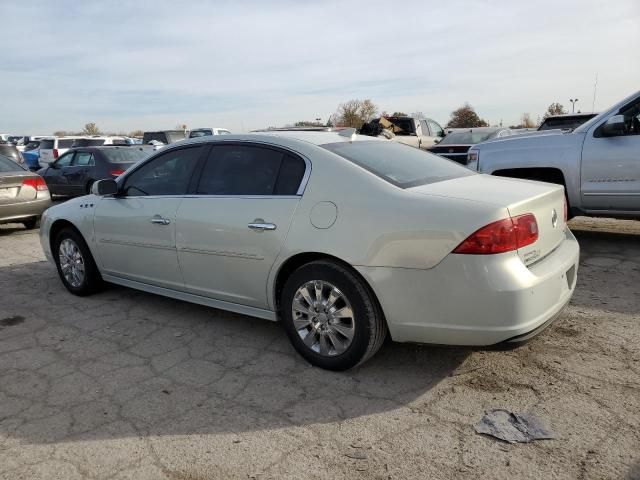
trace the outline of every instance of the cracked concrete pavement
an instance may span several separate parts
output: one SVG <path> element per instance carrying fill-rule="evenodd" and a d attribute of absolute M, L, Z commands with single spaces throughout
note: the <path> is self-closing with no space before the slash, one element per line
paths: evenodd
<path fill-rule="evenodd" d="M 640 479 L 640 222 L 578 219 L 571 222 L 582 248 L 578 287 L 570 306 L 552 327 L 525 346 L 508 351 L 386 344 L 377 356 L 357 370 L 336 374 L 311 367 L 295 354 L 278 324 L 115 287 L 88 298 L 73 297 L 63 288 L 52 265 L 44 263 L 36 234 L 13 225 L 0 228 L 0 479 L 92 479 L 327 478 L 398 479 L 402 478 L 461 479 L 541 478 L 572 479 Z M 538 415 L 556 435 L 556 439 L 518 445 L 506 444 L 473 432 L 485 409 L 504 408 Z"/>

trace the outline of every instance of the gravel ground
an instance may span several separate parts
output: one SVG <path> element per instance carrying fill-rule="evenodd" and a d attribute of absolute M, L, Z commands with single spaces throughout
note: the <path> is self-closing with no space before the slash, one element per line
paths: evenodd
<path fill-rule="evenodd" d="M 332 373 L 310 367 L 295 354 L 278 324 L 193 305 L 117 287 L 90 298 L 75 298 L 64 290 L 52 266 L 44 262 L 36 234 L 11 225 L 0 229 L 0 479 L 96 478 L 169 479 L 249 478 L 462 479 L 640 479 L 640 222 L 578 219 L 571 223 L 583 249 L 577 291 L 568 309 L 550 328 L 527 345 L 508 351 L 388 344 L 362 368 L 344 373 Z M 473 432 L 485 409 L 502 408 L 538 415 L 557 437 L 528 444 L 507 444 Z"/>

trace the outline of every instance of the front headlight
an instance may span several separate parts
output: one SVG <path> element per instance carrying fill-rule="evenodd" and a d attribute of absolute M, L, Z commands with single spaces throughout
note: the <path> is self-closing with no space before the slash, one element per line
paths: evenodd
<path fill-rule="evenodd" d="M 477 171 L 478 169 L 479 161 L 478 163 L 479 157 L 479 151 L 470 149 L 468 152 L 467 157 L 467 167 L 472 170 Z"/>

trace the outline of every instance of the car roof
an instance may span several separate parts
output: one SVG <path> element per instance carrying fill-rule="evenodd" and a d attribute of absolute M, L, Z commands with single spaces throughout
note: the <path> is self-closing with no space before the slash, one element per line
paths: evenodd
<path fill-rule="evenodd" d="M 570 118 L 596 117 L 595 116 L 599 114 L 597 113 L 570 113 L 572 114 L 567 114 L 551 115 L 546 118 L 545 117 L 545 121 L 549 119 Z"/>

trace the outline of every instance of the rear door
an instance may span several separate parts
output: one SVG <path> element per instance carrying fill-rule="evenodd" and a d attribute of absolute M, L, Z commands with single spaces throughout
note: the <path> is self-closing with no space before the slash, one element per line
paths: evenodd
<path fill-rule="evenodd" d="M 305 160 L 287 151 L 258 144 L 226 142 L 213 147 L 199 174 L 199 180 L 193 194 L 184 199 L 178 210 L 177 229 L 178 258 L 184 275 L 185 287 L 189 292 L 225 301 L 264 309 L 268 308 L 266 285 L 270 270 L 282 247 L 301 194 L 300 187 L 308 166 Z"/>

